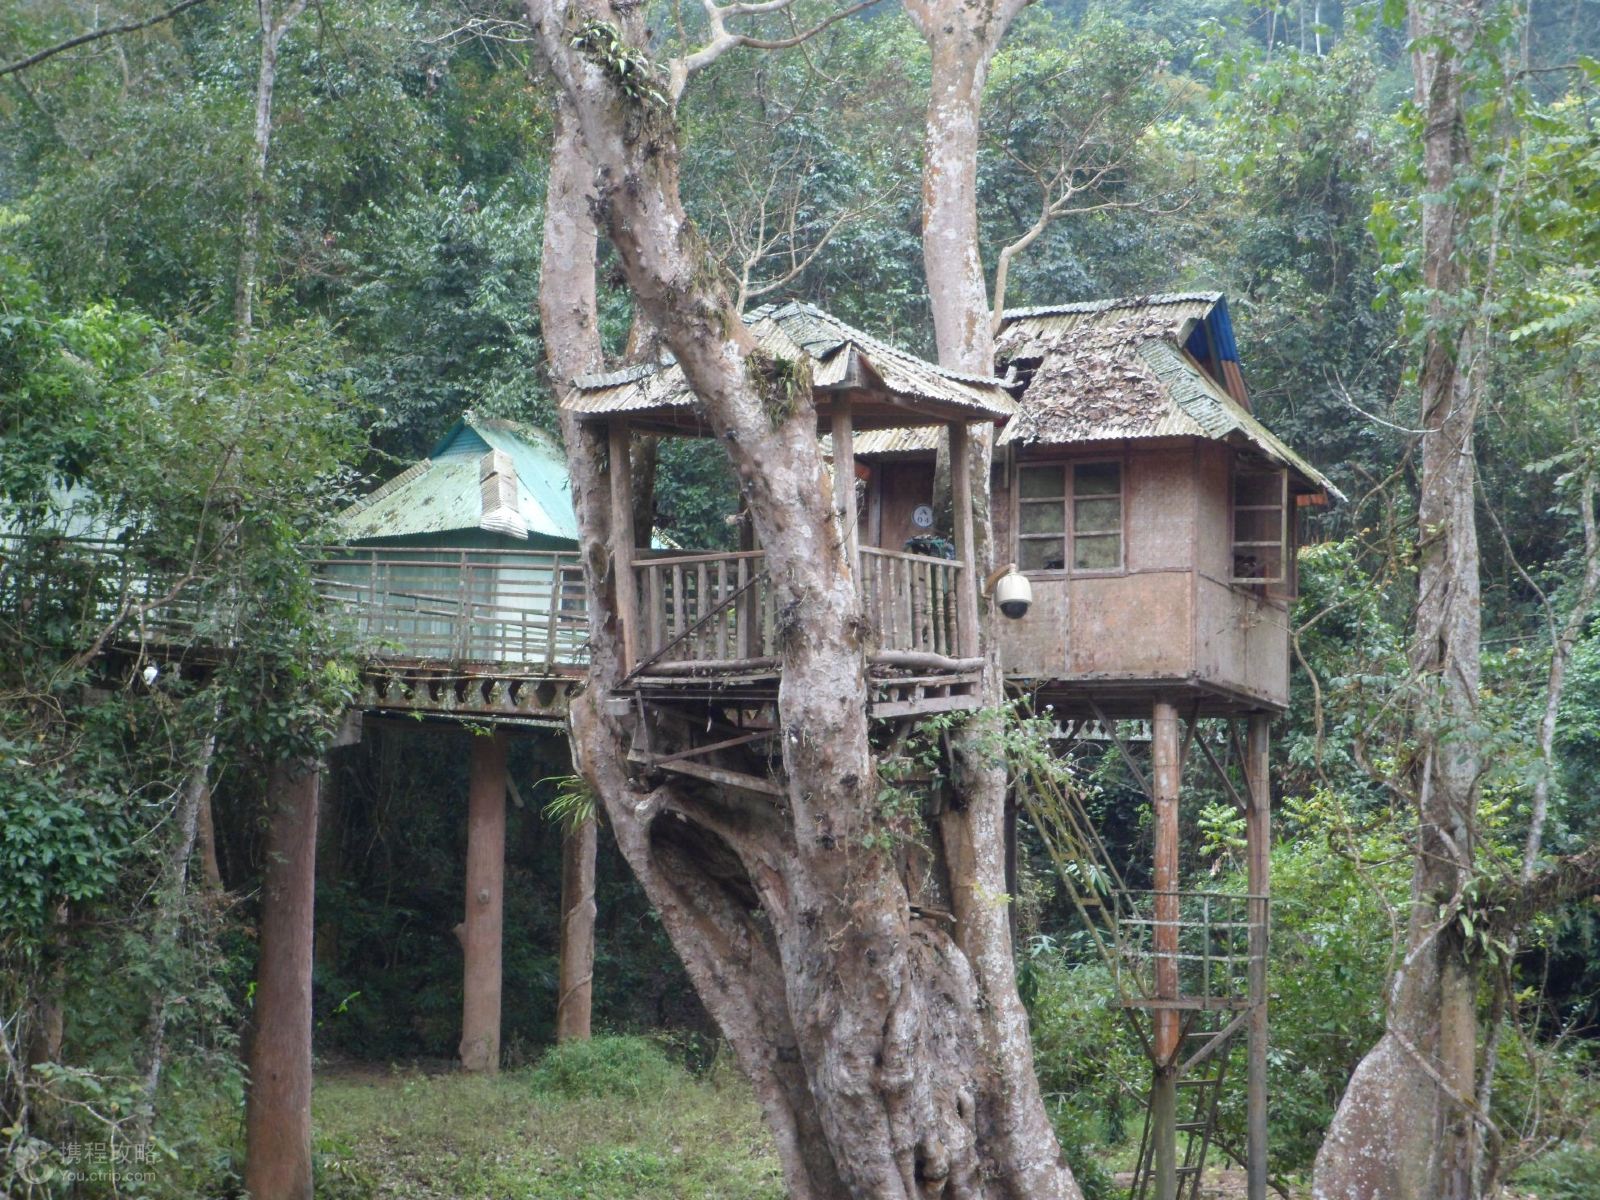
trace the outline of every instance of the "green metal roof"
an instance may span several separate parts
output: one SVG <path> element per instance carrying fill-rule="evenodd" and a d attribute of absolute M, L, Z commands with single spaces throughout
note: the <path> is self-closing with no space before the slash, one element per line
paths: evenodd
<path fill-rule="evenodd" d="M 565 455 L 552 438 L 534 427 L 507 420 L 482 418 L 468 412 L 434 446 L 430 456 L 390 480 L 339 516 L 339 523 L 348 539 L 358 540 L 483 530 L 525 537 L 576 542 L 578 533 L 572 506 Z M 484 496 L 484 457 L 497 450 L 509 459 L 515 476 L 515 502 L 508 512 L 486 507 Z"/>

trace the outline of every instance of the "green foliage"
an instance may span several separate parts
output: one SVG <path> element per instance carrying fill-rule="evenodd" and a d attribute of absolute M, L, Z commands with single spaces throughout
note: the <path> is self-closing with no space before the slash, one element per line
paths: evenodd
<path fill-rule="evenodd" d="M 560 1043 L 546 1052 L 528 1077 L 535 1092 L 569 1097 L 592 1096 L 640 1096 L 666 1094 L 685 1083 L 685 1070 L 673 1062 L 658 1041 L 639 1036 L 602 1036 Z"/>
<path fill-rule="evenodd" d="M 1108 971 L 1097 959 L 1084 934 L 1073 934 L 1060 940 L 1041 935 L 1030 940 L 1018 968 L 1029 1008 L 1036 1071 L 1049 1113 L 1075 1175 L 1088 1200 L 1108 1200 L 1117 1193 L 1103 1162 L 1107 1149 L 1138 1135 L 1143 1091 L 1148 1087 L 1149 1066 L 1139 1045 L 1119 1012 L 1117 991 Z"/>
<path fill-rule="evenodd" d="M 1388 974 L 1397 943 L 1404 935 L 1404 906 L 1409 869 L 1399 831 L 1385 823 L 1366 824 L 1337 794 L 1321 793 L 1285 800 L 1280 841 L 1272 853 L 1272 942 L 1268 989 L 1273 997 L 1269 1082 L 1272 1145 L 1284 1170 L 1309 1166 L 1350 1073 L 1383 1030 Z M 1226 1114 L 1236 1133 L 1243 1131 L 1242 1094 Z"/>
<path fill-rule="evenodd" d="M 341 278 L 334 300 L 352 350 L 352 386 L 372 410 L 375 448 L 408 459 L 420 457 L 465 409 L 554 427 L 554 414 L 543 380 L 544 347 L 536 326 L 538 259 L 542 221 L 542 179 L 519 175 L 483 196 L 471 183 L 375 203 L 352 218 L 340 258 Z"/>
<path fill-rule="evenodd" d="M 1524 1193 L 1539 1200 L 1587 1200 L 1600 1190 L 1600 1147 L 1591 1140 L 1581 1140 L 1557 1146 L 1515 1174 L 1511 1182 Z"/>
<path fill-rule="evenodd" d="M 131 854 L 141 829 L 129 798 L 117 785 L 121 772 L 108 757 L 104 771 L 91 778 L 73 778 L 66 773 L 70 764 L 55 757 L 51 748 L 34 739 L 32 747 L 0 737 L 0 942 L 27 956 L 37 952 L 46 938 L 54 908 L 63 903 L 86 905 L 101 900 L 114 890 L 120 864 Z"/>
<path fill-rule="evenodd" d="M 548 781 L 554 785 L 554 795 L 541 812 L 544 818 L 557 824 L 569 832 L 587 821 L 595 819 L 598 813 L 597 797 L 582 777 L 577 775 L 563 775 Z"/>
<path fill-rule="evenodd" d="M 506 1072 L 497 1077 L 351 1072 L 321 1078 L 313 1104 L 321 1165 L 318 1193 L 339 1163 L 338 1197 L 447 1195 L 468 1197 L 513 1196 L 537 1200 L 630 1200 L 643 1196 L 672 1200 L 782 1200 L 782 1175 L 748 1088 L 719 1069 L 700 1077 L 675 1068 L 658 1091 L 585 1090 L 577 1079 L 573 1091 L 549 1091 L 537 1084 L 537 1072 Z"/>
<path fill-rule="evenodd" d="M 648 55 L 627 43 L 618 25 L 591 18 L 572 36 L 571 44 L 599 66 L 625 96 L 636 104 L 663 107 L 667 106 L 667 98 Z"/>

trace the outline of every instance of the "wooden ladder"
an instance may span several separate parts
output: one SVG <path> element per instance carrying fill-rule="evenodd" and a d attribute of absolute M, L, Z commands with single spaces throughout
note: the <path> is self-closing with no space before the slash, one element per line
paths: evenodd
<path fill-rule="evenodd" d="M 1228 1076 L 1229 1047 L 1223 1046 L 1210 1056 L 1197 1074 L 1178 1080 L 1180 1113 L 1176 1129 L 1181 1142 L 1174 1200 L 1199 1200 L 1204 1168 L 1212 1140 L 1216 1133 L 1220 1103 Z M 1152 1135 L 1151 1093 L 1147 1093 L 1138 1161 L 1129 1190 L 1129 1200 L 1161 1200 L 1155 1193 L 1155 1140 Z M 1208 1041 L 1221 1035 L 1232 1041 L 1232 1035 L 1216 1029 L 1194 1029 L 1184 1034 L 1184 1040 L 1197 1050 Z M 1181 1111 L 1185 1100 L 1190 1104 L 1187 1116 Z"/>

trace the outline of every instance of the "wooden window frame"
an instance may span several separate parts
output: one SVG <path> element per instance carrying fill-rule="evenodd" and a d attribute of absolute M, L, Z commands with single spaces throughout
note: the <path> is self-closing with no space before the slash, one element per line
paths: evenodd
<path fill-rule="evenodd" d="M 1014 556 L 1020 567 L 1022 560 L 1021 548 L 1024 541 L 1044 541 L 1059 538 L 1063 548 L 1063 565 L 1058 568 L 1021 568 L 1023 574 L 1033 577 L 1110 577 L 1125 574 L 1127 569 L 1128 504 L 1127 499 L 1127 465 L 1125 457 L 1112 455 L 1087 458 L 1072 458 L 1017 461 L 1013 466 L 1010 511 Z M 1073 566 L 1076 553 L 1076 505 L 1080 499 L 1107 499 L 1113 494 L 1079 497 L 1074 493 L 1078 467 L 1113 464 L 1118 469 L 1118 488 L 1115 495 L 1119 505 L 1119 520 L 1115 535 L 1117 539 L 1117 563 L 1114 567 L 1082 568 Z M 1059 498 L 1064 527 L 1060 534 L 1023 534 L 1021 514 L 1023 503 L 1021 480 L 1025 472 L 1043 467 L 1061 471 L 1063 495 Z"/>
<path fill-rule="evenodd" d="M 1293 595 L 1293 566 L 1291 559 L 1294 549 L 1291 534 L 1293 499 L 1289 490 L 1288 472 L 1287 468 L 1250 466 L 1235 460 L 1229 478 L 1229 576 L 1231 585 L 1258 589 L 1276 595 Z M 1278 512 L 1278 536 L 1276 541 L 1239 541 L 1237 537 L 1239 512 Z M 1234 573 L 1240 547 L 1276 547 L 1278 568 L 1276 575 L 1240 576 Z M 1239 505 L 1239 480 L 1244 475 L 1261 476 L 1276 476 L 1279 484 L 1278 504 Z"/>

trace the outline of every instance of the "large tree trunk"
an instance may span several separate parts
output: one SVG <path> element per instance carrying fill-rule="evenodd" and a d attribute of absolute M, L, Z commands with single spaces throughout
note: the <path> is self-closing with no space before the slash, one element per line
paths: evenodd
<path fill-rule="evenodd" d="M 1452 190 L 1458 171 L 1468 165 L 1461 74 L 1481 19 L 1476 0 L 1420 0 L 1411 8 L 1412 64 L 1424 129 L 1423 274 L 1429 294 L 1428 333 L 1419 380 L 1423 425 L 1419 508 L 1418 599 L 1410 663 L 1417 694 L 1415 725 L 1419 751 L 1412 781 L 1418 820 L 1407 949 L 1392 985 L 1386 1033 L 1356 1069 L 1317 1160 L 1313 1187 L 1318 1200 L 1452 1200 L 1473 1195 L 1478 963 L 1463 944 L 1456 913 L 1471 873 L 1480 762 L 1476 733 L 1480 654 L 1479 556 L 1475 522 L 1476 471 L 1474 433 L 1481 383 L 1475 372 L 1481 336 L 1470 299 L 1468 229 Z"/>
<path fill-rule="evenodd" d="M 731 791 L 672 786 L 643 790 L 627 771 L 628 730 L 604 710 L 603 698 L 620 680 L 615 599 L 601 511 L 610 463 L 582 430 L 569 430 L 569 453 L 592 593 L 592 685 L 574 706 L 573 725 L 578 765 L 599 796 L 622 851 L 641 880 L 707 1006 L 755 1086 L 793 1197 L 1075 1197 L 1032 1078 L 1026 1028 L 1011 975 L 999 806 L 984 803 L 955 822 L 957 931 L 913 915 L 894 851 L 884 847 L 867 721 L 867 692 L 858 600 L 809 406 L 778 420 L 764 398 L 753 346 L 678 198 L 676 129 L 670 112 L 650 99 L 631 99 L 571 44 L 576 31 L 623 27 L 608 5 L 530 3 L 536 47 L 569 106 L 566 133 L 581 140 L 594 184 L 593 211 L 603 223 L 638 302 L 681 362 L 733 467 L 763 547 L 780 622 L 783 675 L 778 700 L 786 804 Z M 583 198 L 577 159 L 559 150 L 553 162 L 548 220 L 577 231 L 582 220 L 557 208 Z M 565 279 L 546 273 L 543 309 L 568 309 Z M 585 351 L 559 351 L 546 327 L 558 380 Z M 570 255 L 545 262 L 593 274 L 593 259 Z"/>
<path fill-rule="evenodd" d="M 312 1200 L 311 1069 L 314 882 L 320 773 L 317 761 L 274 764 L 267 780 L 268 829 L 261 906 L 258 966 L 250 1060 L 245 1187 L 252 1200 Z"/>
<path fill-rule="evenodd" d="M 991 61 L 1002 39 L 1027 0 L 905 0 L 906 10 L 930 46 L 930 92 L 925 119 L 922 188 L 923 257 L 940 365 L 953 369 L 986 375 L 994 371 L 994 329 L 979 241 L 977 198 L 977 175 L 983 93 Z M 979 563 L 990 566 L 992 525 L 987 484 L 992 456 L 992 429 L 970 439 L 970 476 L 978 483 L 974 496 Z M 941 512 L 949 501 L 949 443 L 941 436 L 936 457 L 934 503 Z"/>
<path fill-rule="evenodd" d="M 923 192 L 923 255 L 940 365 L 985 376 L 994 370 L 994 332 L 978 236 L 977 173 L 983 91 L 992 57 L 1025 0 L 907 0 L 905 6 L 930 46 L 931 82 L 924 131 Z M 1004 861 L 1008 834 L 1005 771 L 983 747 L 993 743 L 1004 676 L 989 637 L 989 659 L 983 686 L 987 709 L 956 734 L 953 779 L 962 802 L 941 817 L 941 841 L 952 880 L 965 880 L 953 887 L 958 937 L 988 1000 L 980 1013 L 988 1040 L 1021 1083 L 1000 1094 L 1002 1111 L 981 1136 L 1004 1145 L 1008 1156 L 1035 1163 L 1024 1194 L 1045 1195 L 1063 1184 L 1074 1192 L 1077 1185 L 1039 1148 L 1055 1144 L 1034 1081 L 1028 1019 L 1016 989 L 1009 906 L 991 899 L 1009 892 Z M 969 441 L 969 469 L 976 563 L 982 573 L 994 565 L 989 485 L 993 429 L 982 426 Z M 948 477 L 948 446 L 942 439 L 937 479 Z"/>

